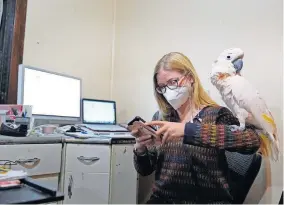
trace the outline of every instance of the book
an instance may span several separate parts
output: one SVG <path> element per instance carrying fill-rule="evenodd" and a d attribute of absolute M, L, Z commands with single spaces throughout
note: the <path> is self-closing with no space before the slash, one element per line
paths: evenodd
<path fill-rule="evenodd" d="M 9 171 L 4 171 L 0 172 L 0 182 L 6 181 L 17 180 L 22 179 L 27 177 L 27 172 L 20 170 L 7 170 Z"/>

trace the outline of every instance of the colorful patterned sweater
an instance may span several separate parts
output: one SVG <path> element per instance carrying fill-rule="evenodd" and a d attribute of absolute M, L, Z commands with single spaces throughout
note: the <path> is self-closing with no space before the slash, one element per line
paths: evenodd
<path fill-rule="evenodd" d="M 245 131 L 239 131 L 231 132 L 228 125 L 239 125 L 238 121 L 228 109 L 224 107 L 206 107 L 194 118 L 193 123 L 187 123 L 185 129 L 185 137 L 178 140 L 169 142 L 157 148 L 153 147 L 147 151 L 146 155 L 140 156 L 134 155 L 134 161 L 135 167 L 138 173 L 143 176 L 149 175 L 155 171 L 155 180 L 153 188 L 153 193 L 148 203 L 175 203 L 186 204 L 193 203 L 204 204 L 233 203 L 233 197 L 231 188 L 229 183 L 230 179 L 225 151 L 236 152 L 247 154 L 251 154 L 257 151 L 260 145 L 260 141 L 258 136 L 252 126 L 247 125 Z M 175 112 L 166 120 L 174 122 L 178 122 L 179 120 Z"/>

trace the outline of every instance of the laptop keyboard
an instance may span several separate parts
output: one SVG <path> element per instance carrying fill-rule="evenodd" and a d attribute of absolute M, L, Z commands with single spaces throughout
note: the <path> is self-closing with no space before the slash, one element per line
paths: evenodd
<path fill-rule="evenodd" d="M 96 131 L 127 131 L 127 129 L 118 125 L 96 125 L 88 124 L 84 124 L 85 127 L 86 125 L 86 127 Z"/>

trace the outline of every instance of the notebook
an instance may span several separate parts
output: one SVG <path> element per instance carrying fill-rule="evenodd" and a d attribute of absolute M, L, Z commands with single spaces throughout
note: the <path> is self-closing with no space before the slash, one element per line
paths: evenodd
<path fill-rule="evenodd" d="M 116 105 L 115 101 L 100 100 L 92 99 L 83 99 L 82 102 L 82 111 L 83 125 L 88 128 L 95 131 L 117 132 L 127 132 L 129 131 L 125 128 L 117 124 L 116 119 Z"/>

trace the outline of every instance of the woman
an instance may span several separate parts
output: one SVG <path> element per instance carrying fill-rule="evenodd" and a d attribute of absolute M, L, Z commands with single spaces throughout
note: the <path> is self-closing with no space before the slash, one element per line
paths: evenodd
<path fill-rule="evenodd" d="M 233 152 L 245 153 L 247 154 L 256 152 L 259 148 L 260 144 L 259 138 L 252 127 L 247 126 L 245 130 L 232 132 L 229 125 L 239 125 L 239 122 L 227 108 L 218 106 L 207 94 L 204 90 L 201 84 L 197 74 L 191 62 L 187 57 L 180 53 L 172 52 L 162 57 L 157 64 L 154 73 L 154 79 L 155 96 L 160 110 L 159 114 L 163 121 L 153 121 L 147 124 L 160 127 L 156 134 L 162 137 L 162 144 L 156 147 L 152 145 L 154 140 L 149 136 L 143 136 L 139 130 L 133 130 L 132 133 L 136 138 L 136 143 L 134 147 L 134 162 L 137 172 L 143 176 L 149 175 L 155 171 L 155 181 L 151 198 L 147 203 L 151 204 L 178 203 L 233 203 L 233 196 L 229 181 L 230 180 L 227 160 L 226 162 L 225 150 Z M 155 119 L 159 119 L 156 113 Z"/>

